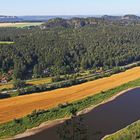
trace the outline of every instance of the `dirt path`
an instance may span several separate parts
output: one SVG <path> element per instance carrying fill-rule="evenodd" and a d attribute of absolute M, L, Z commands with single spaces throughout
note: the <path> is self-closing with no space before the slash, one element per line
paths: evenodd
<path fill-rule="evenodd" d="M 47 92 L 44 92 L 37 94 L 28 95 L 11 98 L 2 100 L 0 100 L 0 123 L 6 122 L 14 119 L 22 117 L 32 112 L 33 110 L 38 109 L 47 109 L 56 106 L 61 103 L 70 102 L 77 100 L 99 93 L 100 91 L 104 91 L 118 86 L 133 80 L 140 78 L 140 67 L 136 67 L 121 73 L 113 75 L 113 76 L 100 79 L 82 84 L 66 88 L 59 89 Z"/>

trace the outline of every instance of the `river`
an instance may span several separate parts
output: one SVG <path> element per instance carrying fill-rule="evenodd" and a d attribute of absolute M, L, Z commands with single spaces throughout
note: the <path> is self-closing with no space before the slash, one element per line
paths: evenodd
<path fill-rule="evenodd" d="M 140 88 L 135 88 L 119 96 L 115 99 L 111 101 L 104 104 L 100 105 L 92 110 L 88 113 L 83 115 L 82 117 L 84 118 L 85 126 L 89 127 L 88 128 L 89 140 L 99 140 L 106 135 L 109 134 L 113 133 L 119 130 L 136 121 L 140 119 Z M 51 128 L 46 129 L 32 136 L 31 136 L 24 138 L 18 139 L 21 140 L 60 140 L 58 134 L 55 132 L 64 124 L 60 124 Z"/>

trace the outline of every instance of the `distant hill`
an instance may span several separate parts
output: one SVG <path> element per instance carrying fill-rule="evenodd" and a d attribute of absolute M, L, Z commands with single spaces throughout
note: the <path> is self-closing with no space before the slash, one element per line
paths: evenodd
<path fill-rule="evenodd" d="M 71 19 L 57 18 L 49 19 L 46 23 L 42 25 L 42 29 L 49 28 L 61 27 L 68 28 L 80 28 L 85 26 L 89 26 L 104 25 L 110 25 L 114 24 L 127 25 L 139 23 L 138 24 L 140 23 L 140 17 L 133 15 L 117 16 L 111 16 L 105 15 L 101 17 L 96 18 L 98 17 L 79 18 L 69 18 Z"/>
<path fill-rule="evenodd" d="M 27 21 L 32 22 L 36 22 L 41 21 L 45 22 L 51 19 L 59 18 L 66 19 L 70 19 L 75 17 L 78 18 L 83 18 L 92 17 L 90 16 L 84 16 L 80 15 L 70 16 L 2 16 L 4 15 L 0 16 L 0 22 L 16 22 L 21 21 L 26 22 Z"/>
<path fill-rule="evenodd" d="M 102 21 L 104 20 L 100 18 L 74 18 L 68 19 L 57 18 L 53 19 L 47 20 L 49 21 L 42 25 L 42 28 L 45 28 L 43 29 L 48 28 L 60 27 L 71 28 L 78 28 L 86 26 L 94 26 L 98 24 L 98 23 L 102 23 L 106 21 Z"/>
<path fill-rule="evenodd" d="M 0 22 L 18 22 L 23 20 L 19 18 L 20 17 L 12 16 L 8 16 L 0 15 Z"/>
<path fill-rule="evenodd" d="M 122 19 L 127 20 L 140 20 L 140 17 L 135 15 L 126 15 L 122 17 Z"/>
<path fill-rule="evenodd" d="M 140 17 L 135 15 L 131 15 L 117 16 L 106 15 L 102 16 L 94 16 L 82 15 L 84 16 L 80 15 L 77 15 L 73 16 L 23 16 L 17 17 L 23 20 L 24 21 L 43 21 L 45 22 L 49 20 L 54 23 L 55 21 L 60 22 L 62 22 L 62 20 L 61 21 L 57 19 L 65 19 L 63 20 L 63 21 L 63 25 L 65 21 L 64 21 L 65 20 L 69 20 L 74 19 L 78 20 L 79 19 L 98 19 L 102 20 L 117 21 L 125 21 L 123 20 L 128 21 L 140 21 Z M 55 19 L 57 20 L 52 20 Z"/>
<path fill-rule="evenodd" d="M 75 16 L 69 15 L 70 16 L 63 15 L 65 16 L 61 15 L 59 16 L 20 16 L 18 17 L 25 21 L 47 21 L 51 19 L 59 18 L 66 19 L 79 18 L 85 18 L 92 17 L 96 17 L 98 16 L 94 16 L 82 15 L 73 15 Z"/>
<path fill-rule="evenodd" d="M 119 16 L 113 16 L 105 15 L 100 18 L 102 18 L 106 20 L 119 20 L 123 17 Z"/>
<path fill-rule="evenodd" d="M 58 21 L 58 19 L 62 19 L 67 20 L 76 19 L 78 22 L 78 19 L 97 19 L 111 21 L 140 21 L 140 17 L 135 15 L 131 15 L 117 16 L 106 15 L 102 16 L 91 16 L 85 15 L 81 16 L 83 15 L 66 16 L 10 16 L 0 15 L 0 22 L 29 22 L 27 21 L 32 22 L 39 22 L 37 21 L 47 22 L 48 20 L 52 20 L 54 23 L 53 19 L 57 19 L 57 23 Z M 63 25 L 64 23 L 66 21 L 63 21 Z M 59 21 L 60 23 L 60 20 Z M 62 23 L 62 20 L 61 21 Z"/>
<path fill-rule="evenodd" d="M 72 18 L 72 16 L 20 16 L 19 18 L 23 19 L 25 21 L 47 21 L 51 19 L 59 18 L 68 19 Z"/>
<path fill-rule="evenodd" d="M 106 20 L 127 20 L 136 21 L 140 21 L 140 17 L 135 15 L 129 15 L 119 16 L 115 16 L 105 15 L 101 17 Z"/>

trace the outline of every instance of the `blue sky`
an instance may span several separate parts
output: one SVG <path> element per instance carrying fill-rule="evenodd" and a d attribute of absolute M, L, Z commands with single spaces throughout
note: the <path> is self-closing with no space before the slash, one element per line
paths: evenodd
<path fill-rule="evenodd" d="M 102 15 L 106 14 L 115 15 L 134 14 L 140 15 L 140 0 L 0 0 L 0 15 Z"/>

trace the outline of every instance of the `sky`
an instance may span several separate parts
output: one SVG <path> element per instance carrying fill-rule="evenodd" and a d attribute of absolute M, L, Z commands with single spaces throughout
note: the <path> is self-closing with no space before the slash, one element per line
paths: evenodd
<path fill-rule="evenodd" d="M 118 15 L 133 14 L 140 15 L 140 0 L 0 0 L 0 15 L 13 15 L 17 16 L 22 15 L 106 15 L 104 14 L 111 15 Z"/>

